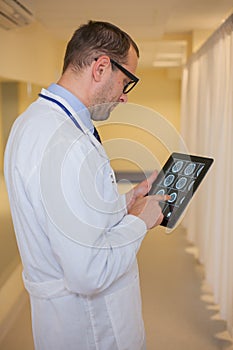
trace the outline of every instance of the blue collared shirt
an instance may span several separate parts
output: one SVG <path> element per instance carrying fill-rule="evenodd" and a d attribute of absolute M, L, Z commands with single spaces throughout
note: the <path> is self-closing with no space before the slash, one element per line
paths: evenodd
<path fill-rule="evenodd" d="M 57 84 L 53 83 L 46 89 L 52 93 L 61 97 L 69 103 L 69 104 L 78 115 L 83 123 L 93 134 L 94 130 L 94 126 L 91 119 L 90 114 L 88 110 L 84 104 L 75 96 L 73 94 L 63 87 Z"/>

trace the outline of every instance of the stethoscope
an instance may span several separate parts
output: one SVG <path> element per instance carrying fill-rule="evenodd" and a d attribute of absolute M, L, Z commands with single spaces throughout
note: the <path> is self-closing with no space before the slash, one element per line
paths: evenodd
<path fill-rule="evenodd" d="M 59 101 L 53 98 L 43 94 L 39 93 L 39 97 L 41 97 L 58 105 L 67 115 L 72 121 L 78 129 L 79 129 L 84 133 L 85 133 L 84 131 L 78 122 L 74 117 L 72 114 L 65 105 L 64 105 Z M 93 134 L 97 140 L 101 143 L 101 141 L 100 137 L 96 128 L 94 126 L 94 132 Z"/>
<path fill-rule="evenodd" d="M 53 98 L 43 94 L 39 93 L 38 95 L 43 98 L 56 104 L 62 109 L 73 122 L 76 126 L 79 129 L 83 132 L 84 132 L 78 122 L 74 117 L 72 114 L 65 105 L 64 105 L 59 101 Z"/>

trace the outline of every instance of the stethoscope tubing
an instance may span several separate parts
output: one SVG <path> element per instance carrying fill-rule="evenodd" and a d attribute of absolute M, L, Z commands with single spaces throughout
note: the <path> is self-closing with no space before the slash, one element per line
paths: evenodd
<path fill-rule="evenodd" d="M 84 132 L 77 120 L 76 120 L 72 114 L 65 105 L 64 105 L 59 101 L 53 98 L 43 94 L 39 93 L 39 97 L 41 97 L 58 105 L 67 115 L 73 122 L 76 126 L 79 129 L 83 132 Z"/>

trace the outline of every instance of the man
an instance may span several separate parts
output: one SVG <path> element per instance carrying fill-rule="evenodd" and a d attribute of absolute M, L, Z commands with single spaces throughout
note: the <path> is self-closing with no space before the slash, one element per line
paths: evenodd
<path fill-rule="evenodd" d="M 167 199 L 166 196 L 145 196 L 156 176 L 156 173 L 125 195 L 119 196 L 112 169 L 91 120 L 104 120 L 108 118 L 111 111 L 118 103 L 127 102 L 127 93 L 138 81 L 134 74 L 137 64 L 139 54 L 137 46 L 129 36 L 114 25 L 104 22 L 96 22 L 90 21 L 75 32 L 68 45 L 65 56 L 63 73 L 59 81 L 41 92 L 40 97 L 16 120 L 10 134 L 5 154 L 5 174 L 16 235 L 24 269 L 23 278 L 25 286 L 30 295 L 33 335 L 36 350 L 116 350 L 138 350 L 145 349 L 145 340 L 143 323 L 141 313 L 141 303 L 136 255 L 147 230 L 161 223 L 163 217 L 158 201 Z"/>

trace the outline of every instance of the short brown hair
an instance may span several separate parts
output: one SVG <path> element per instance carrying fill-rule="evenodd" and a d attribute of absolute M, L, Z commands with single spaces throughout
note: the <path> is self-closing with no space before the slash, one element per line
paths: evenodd
<path fill-rule="evenodd" d="M 80 69 L 91 64 L 93 60 L 103 54 L 109 55 L 111 58 L 116 60 L 120 63 L 127 63 L 127 57 L 130 46 L 133 47 L 138 57 L 139 57 L 139 50 L 136 44 L 128 34 L 113 24 L 107 22 L 93 21 L 89 21 L 88 23 L 80 26 L 74 33 L 67 46 L 64 60 L 63 73 L 71 64 L 76 69 Z"/>

